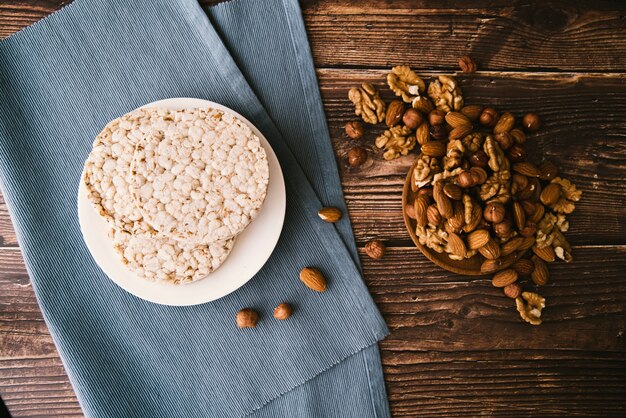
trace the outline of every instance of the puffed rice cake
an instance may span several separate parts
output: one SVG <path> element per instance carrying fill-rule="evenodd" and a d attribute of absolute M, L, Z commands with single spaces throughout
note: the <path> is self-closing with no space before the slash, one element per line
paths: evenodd
<path fill-rule="evenodd" d="M 154 126 L 162 126 L 164 122 L 173 119 L 171 111 L 163 109 L 140 109 L 113 120 L 103 129 L 94 142 L 92 151 L 86 161 L 83 180 L 86 186 L 89 198 L 99 213 L 108 221 L 112 228 L 110 234 L 115 248 L 128 268 L 147 280 L 171 282 L 177 284 L 186 283 L 205 278 L 222 264 L 234 246 L 235 239 L 216 240 L 209 243 L 200 244 L 193 240 L 181 240 L 155 230 L 145 219 L 135 203 L 131 192 L 130 177 L 132 157 L 137 144 L 145 142 L 147 138 L 154 136 Z"/>
<path fill-rule="evenodd" d="M 169 118 L 160 118 L 153 124 L 151 133 L 143 140 L 136 143 L 131 168 L 130 188 L 137 206 L 146 221 L 159 232 L 182 240 L 191 240 L 201 245 L 236 236 L 257 216 L 265 197 L 269 180 L 269 169 L 266 154 L 258 138 L 248 126 L 232 115 L 215 109 L 186 109 L 171 112 Z"/>

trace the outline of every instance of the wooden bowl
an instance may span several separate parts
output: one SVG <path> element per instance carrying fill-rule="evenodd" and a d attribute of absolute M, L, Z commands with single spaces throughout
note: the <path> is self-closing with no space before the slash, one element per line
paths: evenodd
<path fill-rule="evenodd" d="M 479 253 L 467 259 L 459 260 L 454 260 L 449 257 L 447 253 L 439 253 L 421 244 L 415 232 L 416 226 L 416 220 L 409 217 L 406 212 L 405 207 L 408 202 L 413 202 L 417 194 L 412 191 L 410 184 L 413 170 L 418 160 L 421 156 L 421 153 L 411 166 L 405 180 L 402 197 L 402 208 L 405 225 L 412 240 L 419 250 L 430 260 L 437 265 L 451 272 L 466 275 L 476 276 L 481 275 L 493 274 L 495 272 L 482 272 L 480 268 L 482 264 L 486 259 Z M 509 267 L 514 262 L 522 257 L 528 250 L 520 251 L 513 254 L 508 258 L 508 262 L 501 266 L 499 270 Z"/>

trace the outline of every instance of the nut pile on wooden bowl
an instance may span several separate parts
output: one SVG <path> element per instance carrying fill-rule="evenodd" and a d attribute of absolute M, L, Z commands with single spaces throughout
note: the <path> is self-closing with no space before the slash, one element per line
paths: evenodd
<path fill-rule="evenodd" d="M 477 105 L 465 105 L 459 84 L 453 77 L 440 75 L 427 88 L 423 80 L 407 66 L 393 68 L 387 79 L 389 86 L 402 100 L 385 105 L 371 85 L 349 92 L 357 113 L 368 123 L 386 122 L 388 129 L 376 139 L 376 147 L 384 149 L 384 158 L 390 160 L 409 153 L 417 144 L 421 144 L 421 152 L 409 170 L 403 192 L 404 219 L 410 235 L 416 245 L 430 260 L 452 272 L 470 275 L 494 274 L 492 281 L 494 286 L 503 288 L 504 294 L 516 301 L 517 309 L 524 320 L 535 325 L 541 324 L 541 313 L 546 301 L 535 292 L 524 291 L 524 284 L 545 285 L 548 280 L 548 270 L 545 263 L 561 259 L 567 262 L 572 261 L 571 248 L 563 234 L 570 227 L 566 215 L 571 214 L 582 194 L 570 181 L 558 176 L 558 168 L 548 161 L 537 165 L 527 159 L 524 146 L 530 135 L 541 128 L 539 115 L 529 113 L 518 119 L 511 113 Z M 529 250 L 533 250 L 530 259 L 524 259 Z"/>

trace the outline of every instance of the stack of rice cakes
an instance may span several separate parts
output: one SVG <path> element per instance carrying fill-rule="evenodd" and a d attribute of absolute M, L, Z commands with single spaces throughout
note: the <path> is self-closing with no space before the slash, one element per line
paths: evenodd
<path fill-rule="evenodd" d="M 124 264 L 146 280 L 182 284 L 205 278 L 222 264 L 234 246 L 236 238 L 257 215 L 264 201 L 269 181 L 269 169 L 266 154 L 258 138 L 247 125 L 233 115 L 212 108 L 175 110 L 148 108 L 134 111 L 112 121 L 97 136 L 85 165 L 84 178 L 90 201 L 111 226 L 111 239 Z"/>

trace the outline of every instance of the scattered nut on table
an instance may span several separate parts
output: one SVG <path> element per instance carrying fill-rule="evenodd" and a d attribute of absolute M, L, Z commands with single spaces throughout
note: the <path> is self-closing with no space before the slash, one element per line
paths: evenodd
<path fill-rule="evenodd" d="M 365 250 L 367 255 L 371 258 L 377 260 L 382 259 L 385 254 L 386 248 L 382 241 L 378 240 L 370 240 L 365 246 Z"/>
<path fill-rule="evenodd" d="M 274 313 L 273 314 L 276 319 L 280 320 L 284 320 L 290 317 L 293 311 L 293 310 L 292 306 L 288 303 L 281 303 L 274 309 Z"/>
<path fill-rule="evenodd" d="M 236 322 L 239 328 L 253 328 L 257 325 L 259 318 L 259 314 L 254 310 L 250 308 L 244 308 L 239 311 L 236 316 Z"/>

